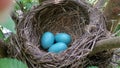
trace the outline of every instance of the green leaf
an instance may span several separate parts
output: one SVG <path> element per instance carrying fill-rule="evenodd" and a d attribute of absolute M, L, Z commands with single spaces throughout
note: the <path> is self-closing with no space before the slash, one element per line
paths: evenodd
<path fill-rule="evenodd" d="M 115 67 L 118 68 L 120 68 L 120 66 Z"/>
<path fill-rule="evenodd" d="M 115 33 L 120 30 L 120 24 L 118 24 L 115 29 L 114 32 Z M 120 32 L 116 34 L 116 36 L 120 36 Z"/>
<path fill-rule="evenodd" d="M 26 65 L 22 62 L 17 60 L 17 59 L 6 58 L 2 58 L 1 60 L 0 58 L 0 68 L 28 68 L 27 65 Z"/>
<path fill-rule="evenodd" d="M 31 3 L 27 3 L 26 5 L 26 9 L 29 10 L 32 6 L 32 4 Z"/>
<path fill-rule="evenodd" d="M 5 22 L 0 22 L 0 25 L 8 29 L 14 33 L 16 33 L 15 28 L 15 23 L 14 22 L 8 14 L 8 17 L 7 17 Z"/>
<path fill-rule="evenodd" d="M 100 68 L 97 66 L 89 66 L 86 68 Z"/>
<path fill-rule="evenodd" d="M 120 30 L 120 24 L 118 24 L 114 31 L 114 32 L 118 32 L 116 31 Z"/>
<path fill-rule="evenodd" d="M 0 30 L 0 39 L 4 40 L 4 38 L 5 38 L 3 33 L 1 29 Z"/>
<path fill-rule="evenodd" d="M 14 10 L 19 10 L 20 8 L 18 4 L 16 3 L 14 7 Z"/>
<path fill-rule="evenodd" d="M 4 41 L 7 43 L 11 42 L 10 41 L 10 36 L 6 38 L 4 38 Z"/>

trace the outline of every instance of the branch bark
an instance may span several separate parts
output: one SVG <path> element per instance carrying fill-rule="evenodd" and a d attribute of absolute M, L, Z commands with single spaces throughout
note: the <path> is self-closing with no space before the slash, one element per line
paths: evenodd
<path fill-rule="evenodd" d="M 114 38 L 105 39 L 97 42 L 94 48 L 90 54 L 91 55 L 93 55 L 99 52 L 101 52 L 105 50 L 117 48 L 120 48 L 120 37 L 112 37 Z"/>

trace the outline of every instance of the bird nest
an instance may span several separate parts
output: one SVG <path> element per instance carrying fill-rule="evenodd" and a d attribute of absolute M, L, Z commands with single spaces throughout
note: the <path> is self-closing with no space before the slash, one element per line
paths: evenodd
<path fill-rule="evenodd" d="M 13 36 L 12 37 L 10 41 L 11 43 L 9 47 L 8 53 L 10 57 L 14 57 L 19 59 L 27 63 L 29 67 L 30 68 L 76 68 L 85 67 L 86 60 L 85 62 L 85 60 L 87 56 L 91 52 L 95 45 L 97 41 L 107 38 L 108 34 L 107 33 L 105 22 L 106 23 L 104 16 L 100 11 L 96 8 L 91 7 L 90 5 L 81 0 L 76 1 L 74 0 L 62 0 L 58 3 L 52 2 L 44 2 L 39 6 L 35 7 L 30 11 L 24 15 L 23 19 L 17 24 L 16 23 L 17 34 Z M 41 36 L 45 31 L 50 31 L 54 33 L 55 34 L 60 32 L 64 32 L 70 34 L 72 37 L 72 41 L 67 50 L 58 54 L 52 53 L 50 53 L 42 49 L 40 43 L 41 45 L 40 40 Z"/>

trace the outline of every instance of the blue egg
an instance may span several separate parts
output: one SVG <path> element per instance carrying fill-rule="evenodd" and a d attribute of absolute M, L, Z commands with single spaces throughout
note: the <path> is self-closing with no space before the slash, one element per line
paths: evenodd
<path fill-rule="evenodd" d="M 55 40 L 54 38 L 54 34 L 50 32 L 46 32 L 42 35 L 41 40 L 41 46 L 45 49 L 47 49 L 53 45 Z"/>
<path fill-rule="evenodd" d="M 66 33 L 59 33 L 55 35 L 55 41 L 58 42 L 63 42 L 67 44 L 67 45 L 71 43 L 71 39 L 72 40 L 70 35 Z"/>
<path fill-rule="evenodd" d="M 67 49 L 67 45 L 66 44 L 62 42 L 59 42 L 51 46 L 48 50 L 48 52 L 57 53 L 59 53 L 66 50 Z"/>

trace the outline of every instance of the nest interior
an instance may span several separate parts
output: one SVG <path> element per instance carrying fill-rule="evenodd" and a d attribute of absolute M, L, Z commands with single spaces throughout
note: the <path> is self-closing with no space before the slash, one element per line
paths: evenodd
<path fill-rule="evenodd" d="M 108 37 L 108 36 L 105 23 L 106 21 L 103 14 L 97 9 L 95 8 L 93 8 L 88 4 L 81 0 L 75 1 L 77 0 L 64 0 L 59 3 L 56 4 L 52 3 L 46 3 L 48 4 L 38 6 L 33 9 L 26 14 L 21 21 L 17 24 L 16 29 L 17 27 L 17 34 L 12 37 L 8 52 L 9 56 L 17 58 L 27 63 L 29 67 L 30 68 L 60 68 L 64 67 L 75 68 L 84 67 L 85 65 L 85 58 L 94 47 L 96 42 L 102 39 L 104 39 Z M 70 34 L 72 37 L 72 43 L 71 43 L 69 48 L 63 52 L 59 54 L 49 53 L 41 48 L 40 42 L 40 38 L 43 33 L 47 31 L 50 31 L 54 33 L 55 34 L 60 32 L 64 32 Z"/>

